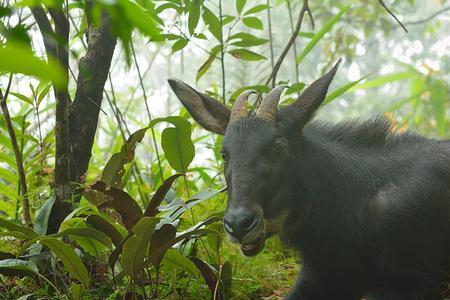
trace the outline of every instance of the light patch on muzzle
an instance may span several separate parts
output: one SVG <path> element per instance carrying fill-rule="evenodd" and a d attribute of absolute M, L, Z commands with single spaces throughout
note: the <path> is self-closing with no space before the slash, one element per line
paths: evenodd
<path fill-rule="evenodd" d="M 264 247 L 265 239 L 271 236 L 282 232 L 284 223 L 288 215 L 288 211 L 283 211 L 274 218 L 269 219 L 265 219 L 261 216 L 257 226 L 250 232 L 245 235 L 241 240 L 239 240 L 228 233 L 227 235 L 230 241 L 234 243 L 240 244 L 240 248 L 242 253 L 246 256 L 254 256 L 261 252 Z"/>

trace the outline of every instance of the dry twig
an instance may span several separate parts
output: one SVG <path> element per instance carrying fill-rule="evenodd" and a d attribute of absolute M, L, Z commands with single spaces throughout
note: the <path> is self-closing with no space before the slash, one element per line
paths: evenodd
<path fill-rule="evenodd" d="M 384 0 L 379 0 L 380 5 L 393 17 L 404 30 L 407 34 L 408 32 L 408 31 L 401 21 L 397 18 L 397 17 L 386 5 L 383 1 Z"/>
<path fill-rule="evenodd" d="M 296 25 L 295 29 L 292 34 L 292 35 L 281 54 L 274 67 L 269 77 L 266 82 L 268 85 L 272 80 L 272 86 L 274 86 L 276 81 L 276 77 L 279 70 L 282 64 L 282 63 L 290 49 L 294 43 L 300 31 L 303 20 L 305 13 L 308 13 L 311 23 L 311 24 L 314 29 L 314 20 L 310 9 L 308 5 L 308 0 L 304 0 Z"/>

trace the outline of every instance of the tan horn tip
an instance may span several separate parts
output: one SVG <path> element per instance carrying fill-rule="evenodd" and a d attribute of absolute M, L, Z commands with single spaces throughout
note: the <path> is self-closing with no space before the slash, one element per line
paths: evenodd
<path fill-rule="evenodd" d="M 275 122 L 278 109 L 278 105 L 281 95 L 282 91 L 288 86 L 284 85 L 278 85 L 269 92 L 264 98 L 258 110 L 256 115 L 259 117 L 268 121 Z"/>
<path fill-rule="evenodd" d="M 230 120 L 230 124 L 235 122 L 245 117 L 247 117 L 248 114 L 247 103 L 248 98 L 251 94 L 258 93 L 254 90 L 246 90 L 241 93 L 237 98 L 231 110 Z"/>

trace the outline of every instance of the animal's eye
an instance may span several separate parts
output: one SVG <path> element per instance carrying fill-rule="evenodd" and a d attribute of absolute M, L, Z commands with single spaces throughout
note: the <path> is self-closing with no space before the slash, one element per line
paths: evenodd
<path fill-rule="evenodd" d="M 288 141 L 286 139 L 282 138 L 277 138 L 273 144 L 270 151 L 272 153 L 270 153 L 272 157 L 276 157 L 279 158 L 279 156 L 284 154 L 286 151 L 288 145 Z"/>
<path fill-rule="evenodd" d="M 226 151 L 221 151 L 221 154 L 222 158 L 225 162 L 228 161 L 229 157 L 228 158 L 228 153 L 224 152 Z"/>

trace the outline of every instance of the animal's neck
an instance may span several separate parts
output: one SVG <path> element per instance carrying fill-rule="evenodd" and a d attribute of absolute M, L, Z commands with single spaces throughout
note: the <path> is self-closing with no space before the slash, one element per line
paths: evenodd
<path fill-rule="evenodd" d="M 356 201 L 362 196 L 371 192 L 372 186 L 376 185 L 376 178 L 372 175 L 373 170 L 363 155 L 358 155 L 336 142 L 328 139 L 324 136 L 313 131 L 304 134 L 298 145 L 294 162 L 291 167 L 291 178 L 295 178 L 294 185 L 298 190 L 296 194 L 301 196 L 300 201 L 311 207 L 316 205 L 333 207 L 344 204 L 343 202 Z"/>
<path fill-rule="evenodd" d="M 320 246 L 327 252 L 335 239 L 343 239 L 342 235 L 351 227 L 364 222 L 366 211 L 364 207 L 368 202 L 363 199 L 369 199 L 377 180 L 363 156 L 357 156 L 334 142 L 326 139 L 326 137 L 306 134 L 298 144 L 296 154 L 290 169 L 291 187 L 293 197 L 290 201 L 292 213 L 286 224 L 291 224 L 284 233 L 286 240 L 293 241 L 298 249 L 315 251 Z M 335 225 L 339 223 L 339 229 Z M 346 216 L 352 215 L 351 219 Z M 350 209 L 353 213 L 349 214 Z"/>

